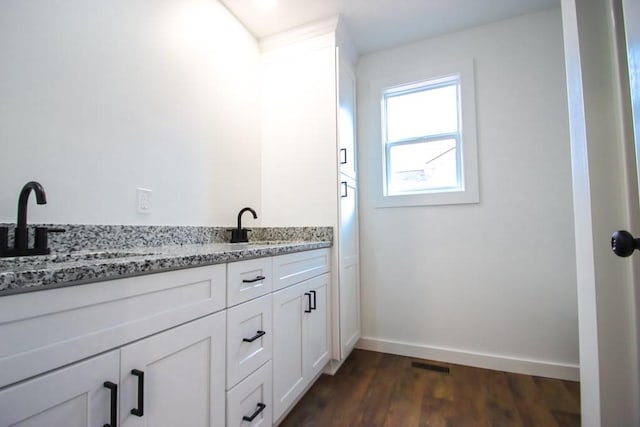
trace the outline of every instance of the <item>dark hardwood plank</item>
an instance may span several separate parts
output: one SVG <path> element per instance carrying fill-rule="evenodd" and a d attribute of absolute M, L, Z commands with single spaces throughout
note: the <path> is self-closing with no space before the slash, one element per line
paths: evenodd
<path fill-rule="evenodd" d="M 422 402 L 420 418 L 420 427 L 455 427 L 455 411 L 454 404 L 451 400 L 445 399 L 441 399 L 425 394 Z"/>
<path fill-rule="evenodd" d="M 383 426 L 391 401 L 398 373 L 402 368 L 404 360 L 400 357 L 383 353 L 376 374 L 372 380 L 370 386 L 367 390 L 363 399 L 359 406 L 359 410 L 354 419 L 354 426 Z"/>
<path fill-rule="evenodd" d="M 533 378 L 540 391 L 541 396 L 543 396 L 548 407 L 553 410 L 570 413 L 580 413 L 580 402 L 574 398 L 571 394 L 567 392 L 567 389 L 561 380 L 537 377 Z"/>
<path fill-rule="evenodd" d="M 360 350 L 355 350 L 334 377 L 323 375 L 282 422 L 281 427 L 304 426 L 429 427 L 530 427 L 580 427 L 580 391 L 578 383 L 502 372 Z M 412 367 L 413 362 L 448 368 L 449 372 Z"/>
<path fill-rule="evenodd" d="M 451 365 L 451 371 L 454 387 L 453 391 L 454 411 L 452 422 L 454 426 L 466 426 L 489 427 L 490 423 L 486 413 L 483 409 L 484 405 L 484 399 L 482 391 L 481 378 L 482 371 L 476 368 L 457 365 Z"/>
<path fill-rule="evenodd" d="M 487 415 L 490 425 L 495 426 L 506 426 L 523 427 L 523 423 L 520 416 L 515 400 L 509 388 L 507 378 L 504 372 L 486 370 L 482 373 L 484 377 L 482 382 L 483 386 L 484 402 Z"/>
<path fill-rule="evenodd" d="M 575 400 L 579 405 L 581 401 L 580 390 L 580 384 L 579 382 L 567 381 L 562 381 L 562 382 L 564 386 Z"/>
<path fill-rule="evenodd" d="M 344 367 L 348 371 L 344 374 L 335 379 L 338 390 L 334 397 L 336 404 L 328 406 L 320 415 L 321 419 L 331 420 L 333 426 L 349 426 L 353 425 L 359 410 L 360 403 L 363 399 L 369 388 L 372 381 L 376 374 L 379 358 L 369 358 L 359 353 L 354 359 L 354 363 Z"/>
<path fill-rule="evenodd" d="M 518 374 L 506 373 L 508 384 L 513 396 L 524 426 L 529 427 L 544 426 L 553 427 L 557 427 L 557 423 L 546 403 L 540 393 L 534 379 L 530 376 Z"/>
<path fill-rule="evenodd" d="M 560 427 L 581 427 L 581 418 L 580 414 L 562 412 L 560 411 L 552 411 L 553 415 L 556 421 Z"/>
<path fill-rule="evenodd" d="M 399 375 L 391 397 L 390 403 L 384 425 L 388 427 L 418 427 L 420 419 L 423 396 L 428 379 L 426 373 L 420 369 L 412 368 L 408 358 L 402 371 Z"/>

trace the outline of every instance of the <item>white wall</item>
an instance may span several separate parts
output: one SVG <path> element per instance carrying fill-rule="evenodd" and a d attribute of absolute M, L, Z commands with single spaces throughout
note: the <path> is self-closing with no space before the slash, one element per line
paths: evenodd
<path fill-rule="evenodd" d="M 208 225 L 232 225 L 239 209 L 248 205 L 260 212 L 259 50 L 256 42 L 220 3 L 210 0 L 3 0 L 0 4 L 0 148 L 3 162 L 0 171 L 0 221 L 15 222 L 18 191 L 28 180 L 38 180 L 46 188 L 49 204 L 29 209 L 29 222 L 129 224 Z M 136 214 L 135 187 L 153 189 L 151 215 Z"/>
<path fill-rule="evenodd" d="M 559 8 L 435 38 L 362 57 L 358 66 L 359 112 L 359 145 L 362 301 L 364 347 L 396 351 L 476 365 L 577 379 L 578 351 L 577 305 L 570 155 L 561 20 Z M 379 171 L 374 161 L 380 142 L 373 137 L 379 99 L 367 89 L 370 81 L 423 67 L 435 61 L 456 62 L 475 59 L 476 106 L 480 177 L 480 203 L 469 205 L 374 209 L 374 177 Z"/>

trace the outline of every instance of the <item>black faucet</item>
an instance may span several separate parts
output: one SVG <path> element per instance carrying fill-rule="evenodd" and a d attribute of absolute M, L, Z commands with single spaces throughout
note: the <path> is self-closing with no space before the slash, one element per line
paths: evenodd
<path fill-rule="evenodd" d="M 20 193 L 18 204 L 18 210 L 17 225 L 15 229 L 14 248 L 8 248 L 8 227 L 0 227 L 0 257 L 26 256 L 29 255 L 45 255 L 50 253 L 48 246 L 48 238 L 47 234 L 50 232 L 63 232 L 63 229 L 55 229 L 44 227 L 36 227 L 35 232 L 35 240 L 33 248 L 29 248 L 28 244 L 27 207 L 29 196 L 32 190 L 35 194 L 37 204 L 42 205 L 47 203 L 45 191 L 40 183 L 32 181 L 24 185 Z"/>
<path fill-rule="evenodd" d="M 237 228 L 228 230 L 231 231 L 232 234 L 230 242 L 233 243 L 239 243 L 248 242 L 248 231 L 252 231 L 242 227 L 241 220 L 243 214 L 248 211 L 252 213 L 254 219 L 257 219 L 256 211 L 249 207 L 244 207 L 246 208 L 241 209 L 238 214 L 237 221 Z"/>

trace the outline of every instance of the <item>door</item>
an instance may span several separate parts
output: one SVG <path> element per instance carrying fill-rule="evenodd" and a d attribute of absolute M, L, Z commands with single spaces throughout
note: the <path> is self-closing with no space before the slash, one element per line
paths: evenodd
<path fill-rule="evenodd" d="M 340 357 L 343 361 L 349 354 L 360 337 L 361 333 L 360 324 L 360 288 L 359 265 L 358 232 L 357 191 L 357 182 L 340 176 L 343 180 L 341 184 L 339 244 L 339 313 Z"/>
<path fill-rule="evenodd" d="M 119 374 L 119 351 L 116 350 L 57 370 L 50 373 L 0 391 L 0 426 L 25 427 L 50 427 L 54 426 L 77 427 L 91 427 L 111 424 L 118 419 L 111 420 L 111 401 L 117 406 L 117 394 L 112 394 L 111 389 L 105 388 L 105 382 L 112 382 L 111 387 L 117 386 Z"/>
<path fill-rule="evenodd" d="M 225 424 L 225 312 L 220 312 L 169 330 L 121 348 L 121 378 L 120 417 L 122 426 L 172 427 L 177 426 L 204 427 L 217 427 Z"/>
<path fill-rule="evenodd" d="M 305 311 L 309 311 L 308 302 L 304 297 L 304 283 L 288 287 L 273 294 L 273 329 L 274 333 L 273 344 L 273 419 L 277 420 L 296 399 L 305 387 L 304 369 L 302 349 L 303 343 L 303 318 Z"/>
<path fill-rule="evenodd" d="M 329 274 L 324 274 L 305 282 L 304 295 L 306 300 L 307 308 L 304 314 L 303 327 L 303 358 L 305 384 L 312 380 L 324 367 L 329 360 L 329 345 L 328 298 Z"/>
<path fill-rule="evenodd" d="M 343 49 L 336 48 L 337 80 L 338 115 L 337 119 L 339 158 L 339 172 L 351 178 L 356 179 L 356 146 L 355 141 L 356 101 L 356 80 L 354 71 L 349 58 Z"/>
<path fill-rule="evenodd" d="M 575 233 L 581 376 L 582 421 L 584 426 L 623 426 L 640 425 L 637 336 L 637 298 L 634 288 L 638 259 L 631 261 L 616 257 L 611 251 L 611 235 L 616 229 L 634 227 L 640 233 L 638 195 L 628 80 L 624 73 L 626 69 L 621 14 L 621 0 L 562 0 L 562 5 L 572 164 Z M 640 17 L 627 16 L 637 23 Z"/>

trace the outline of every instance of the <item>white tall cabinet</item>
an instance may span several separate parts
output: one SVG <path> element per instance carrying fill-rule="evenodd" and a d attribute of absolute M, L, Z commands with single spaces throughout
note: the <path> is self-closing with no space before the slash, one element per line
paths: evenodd
<path fill-rule="evenodd" d="M 360 305 L 356 149 L 355 139 L 356 91 L 354 65 L 356 57 L 348 37 L 338 20 L 334 19 L 261 40 L 262 56 L 262 138 L 263 224 L 270 226 L 304 226 L 313 225 L 334 227 L 331 285 L 327 297 L 331 304 L 331 358 L 337 361 L 345 360 L 360 336 Z"/>

